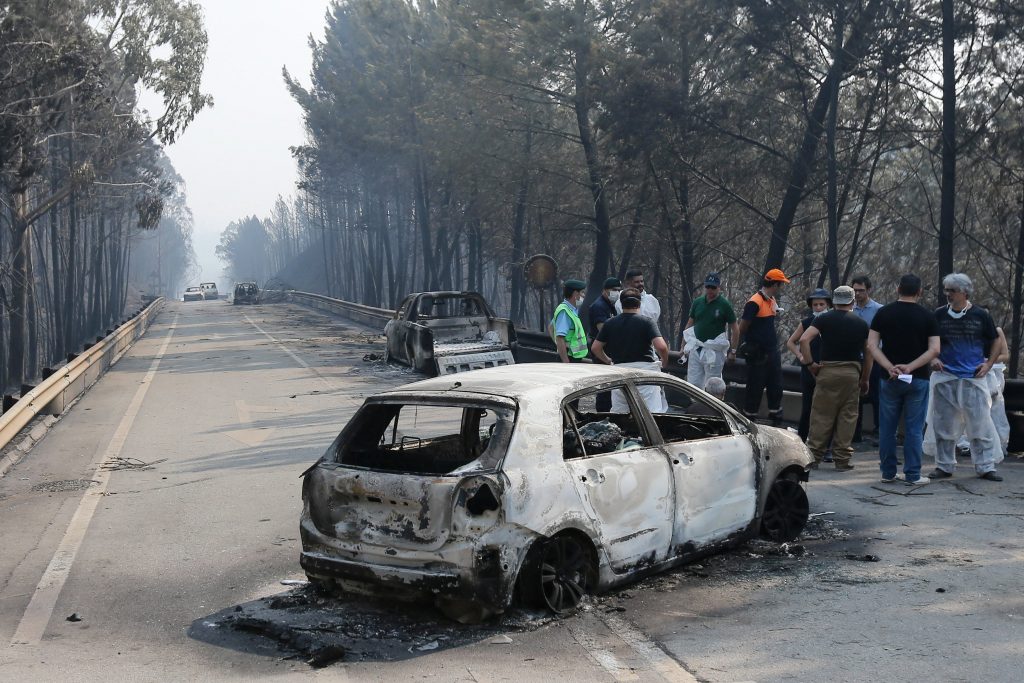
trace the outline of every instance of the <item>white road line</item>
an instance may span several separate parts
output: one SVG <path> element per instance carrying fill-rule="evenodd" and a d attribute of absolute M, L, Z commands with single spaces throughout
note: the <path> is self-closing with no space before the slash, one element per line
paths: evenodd
<path fill-rule="evenodd" d="M 611 615 L 607 615 L 601 618 L 608 627 L 644 660 L 650 663 L 654 671 L 667 681 L 674 683 L 697 683 L 697 679 L 644 633 L 624 619 Z"/>
<path fill-rule="evenodd" d="M 568 630 L 573 637 L 587 652 L 591 657 L 617 681 L 633 681 L 640 679 L 628 666 L 624 664 L 610 651 L 600 646 L 595 637 L 574 626 L 568 626 Z"/>
<path fill-rule="evenodd" d="M 91 479 L 97 483 L 84 494 L 56 551 L 36 588 L 11 641 L 11 646 L 34 646 L 39 644 L 52 615 L 59 595 L 65 583 L 100 499 L 105 495 L 111 472 L 102 468 L 104 463 L 121 453 L 127 437 L 174 332 L 178 317 L 177 313 L 166 336 L 103 454 L 96 464 L 96 470 Z"/>
<path fill-rule="evenodd" d="M 243 314 L 246 320 L 257 330 L 285 352 L 288 355 L 300 366 L 310 371 L 313 375 L 327 386 L 330 391 L 334 392 L 340 390 L 334 384 L 325 377 L 316 369 L 308 364 L 288 348 L 278 339 L 263 329 L 246 314 Z"/>

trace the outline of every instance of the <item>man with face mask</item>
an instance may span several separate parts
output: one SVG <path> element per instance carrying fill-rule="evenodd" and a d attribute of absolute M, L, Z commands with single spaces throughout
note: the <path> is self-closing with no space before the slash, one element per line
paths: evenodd
<path fill-rule="evenodd" d="M 553 336 L 560 359 L 562 363 L 581 362 L 588 352 L 588 343 L 583 324 L 579 316 L 579 309 L 585 298 L 585 283 L 580 280 L 571 279 L 564 282 L 563 289 L 563 301 L 555 310 L 554 316 L 549 326 L 549 330 Z"/>
<path fill-rule="evenodd" d="M 929 414 L 928 430 L 934 430 L 935 444 L 935 468 L 929 476 L 932 480 L 952 477 L 956 465 L 955 454 L 956 442 L 965 431 L 970 441 L 971 456 L 978 478 L 997 482 L 1003 479 L 994 468 L 1003 458 L 1002 450 L 996 438 L 991 416 L 991 398 L 987 375 L 998 358 L 998 354 L 993 352 L 998 336 L 994 322 L 988 312 L 969 301 L 973 286 L 969 277 L 961 273 L 952 273 L 942 280 L 948 304 L 935 310 L 935 317 L 938 323 L 940 342 L 940 356 L 932 362 L 933 373 L 931 377 L 932 405 Z"/>
<path fill-rule="evenodd" d="M 682 349 L 687 358 L 687 381 L 699 388 L 703 388 L 709 378 L 716 377 L 721 378 L 725 361 L 735 361 L 735 351 L 739 342 L 739 334 L 737 320 L 732 304 L 720 293 L 721 279 L 718 273 L 709 273 L 704 280 L 705 294 L 693 301 L 683 335 Z"/>
<path fill-rule="evenodd" d="M 600 330 L 607 321 L 616 314 L 615 304 L 618 300 L 622 287 L 621 281 L 615 277 L 609 277 L 604 282 L 601 296 L 589 306 L 589 336 L 591 340 L 596 339 Z"/>

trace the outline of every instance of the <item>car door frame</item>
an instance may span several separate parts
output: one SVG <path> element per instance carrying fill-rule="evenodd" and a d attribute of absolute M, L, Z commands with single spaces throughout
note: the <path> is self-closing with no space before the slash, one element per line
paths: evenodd
<path fill-rule="evenodd" d="M 687 554 L 747 532 L 756 523 L 758 515 L 758 493 L 763 472 L 759 451 L 751 437 L 752 431 L 733 415 L 729 407 L 676 378 L 657 376 L 649 378 L 633 378 L 634 383 L 656 383 L 687 393 L 695 400 L 715 409 L 726 422 L 731 434 L 677 442 L 666 442 L 653 415 L 645 409 L 652 430 L 671 465 L 676 502 L 676 514 L 673 524 L 672 550 L 678 555 Z M 741 469 L 748 487 L 734 486 L 732 490 L 732 516 L 725 516 L 723 524 L 712 524 L 712 517 L 699 521 L 694 519 L 694 513 L 703 513 L 710 498 L 709 494 L 715 491 L 708 483 L 686 474 L 700 474 L 702 479 L 721 480 L 728 472 L 711 476 L 716 452 L 722 448 L 724 438 L 743 449 L 734 461 Z M 716 499 L 720 501 L 725 492 L 718 489 Z M 635 398 L 639 396 L 639 389 L 634 385 Z"/>
<path fill-rule="evenodd" d="M 661 446 L 661 438 L 645 405 L 637 399 L 637 393 L 628 378 L 590 385 L 564 397 L 559 409 L 560 422 L 568 404 L 586 395 L 617 389 L 623 389 L 648 445 L 641 449 L 583 456 L 579 458 L 563 459 L 583 510 L 594 526 L 592 536 L 598 540 L 613 572 L 620 574 L 629 572 L 643 566 L 656 565 L 670 556 L 676 511 L 675 484 L 669 459 Z M 595 506 L 592 494 L 599 486 L 607 489 L 632 479 L 635 474 L 637 454 L 643 458 L 647 471 L 648 487 L 664 483 L 664 489 L 642 498 L 650 510 L 650 517 L 645 519 L 642 507 L 633 506 L 629 509 L 637 513 L 629 524 L 606 519 L 607 501 Z M 617 516 L 623 514 L 620 506 L 614 511 Z"/>

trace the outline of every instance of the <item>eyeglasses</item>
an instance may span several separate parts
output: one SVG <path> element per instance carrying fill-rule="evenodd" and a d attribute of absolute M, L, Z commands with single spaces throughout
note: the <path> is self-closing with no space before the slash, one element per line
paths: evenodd
<path fill-rule="evenodd" d="M 859 289 L 855 288 L 852 290 L 856 293 L 865 293 L 868 291 L 865 289 Z"/>
<path fill-rule="evenodd" d="M 705 289 L 716 289 L 720 288 L 716 285 L 704 284 Z"/>

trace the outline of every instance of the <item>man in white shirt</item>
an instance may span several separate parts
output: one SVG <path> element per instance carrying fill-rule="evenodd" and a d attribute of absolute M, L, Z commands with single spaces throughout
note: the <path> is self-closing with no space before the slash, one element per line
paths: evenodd
<path fill-rule="evenodd" d="M 638 269 L 631 269 L 626 272 L 625 277 L 622 283 L 624 289 L 631 288 L 640 291 L 641 297 L 639 315 L 650 319 L 658 325 L 661 313 L 660 303 L 654 296 L 645 292 L 644 277 L 642 270 Z M 617 314 L 622 314 L 622 303 L 617 301 L 615 305 Z"/>

